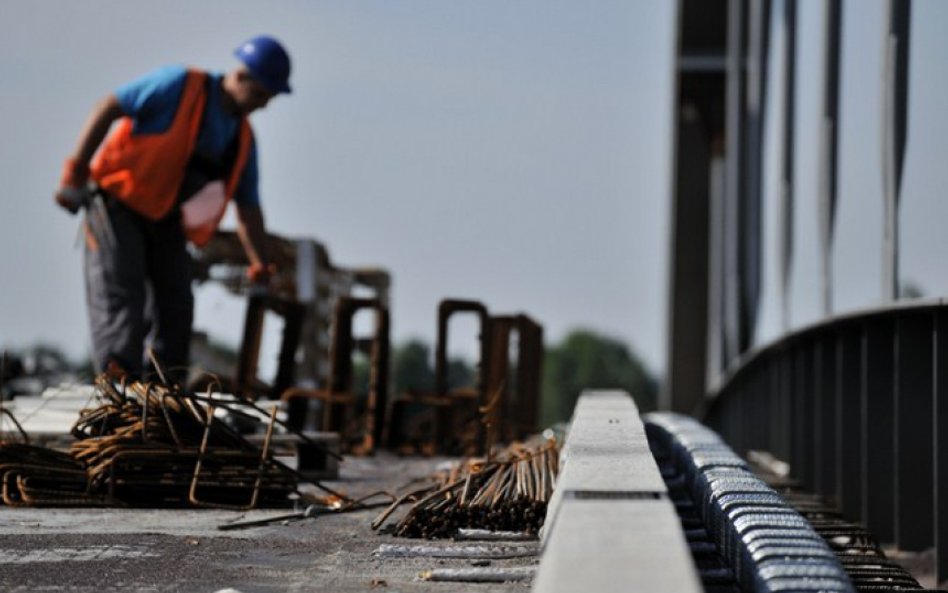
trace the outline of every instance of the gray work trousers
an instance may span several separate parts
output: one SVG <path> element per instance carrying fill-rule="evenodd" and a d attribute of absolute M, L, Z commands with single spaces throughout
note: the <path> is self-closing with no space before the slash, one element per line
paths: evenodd
<path fill-rule="evenodd" d="M 112 359 L 131 374 L 140 375 L 143 369 L 153 371 L 144 360 L 144 342 L 148 338 L 159 361 L 168 369 L 183 370 L 189 363 L 189 348 L 193 311 L 189 255 L 177 210 L 160 221 L 148 220 L 115 199 L 108 198 L 107 206 L 115 237 L 115 245 L 111 250 L 105 242 L 98 245 L 86 241 L 84 265 L 88 311 L 92 336 L 94 365 L 101 372 Z"/>

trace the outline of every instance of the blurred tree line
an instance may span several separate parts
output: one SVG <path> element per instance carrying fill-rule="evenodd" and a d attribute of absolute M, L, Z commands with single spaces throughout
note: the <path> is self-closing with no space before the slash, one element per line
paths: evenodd
<path fill-rule="evenodd" d="M 657 406 L 658 387 L 656 380 L 630 348 L 621 341 L 586 330 L 575 330 L 567 335 L 559 344 L 547 347 L 543 362 L 542 407 L 541 421 L 545 425 L 569 419 L 580 393 L 586 389 L 623 389 L 631 394 L 641 412 L 654 411 Z"/>

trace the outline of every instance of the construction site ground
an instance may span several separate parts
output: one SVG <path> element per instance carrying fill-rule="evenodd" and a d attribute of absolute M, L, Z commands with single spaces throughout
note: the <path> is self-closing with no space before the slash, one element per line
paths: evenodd
<path fill-rule="evenodd" d="M 155 592 L 167 591 L 249 593 L 378 591 L 383 592 L 528 591 L 530 582 L 486 583 L 429 582 L 418 579 L 420 572 L 438 568 L 482 566 L 503 567 L 524 567 L 538 564 L 538 556 L 491 560 L 381 557 L 376 552 L 382 544 L 432 544 L 438 546 L 459 546 L 459 541 L 405 539 L 371 530 L 370 524 L 380 510 L 364 510 L 232 531 L 219 531 L 218 526 L 231 522 L 261 519 L 293 511 L 263 508 L 246 512 L 211 509 L 24 508 L 0 507 L 0 591 L 104 593 L 122 591 Z M 380 490 L 394 490 L 412 478 L 430 475 L 443 459 L 402 458 L 382 453 L 372 458 L 347 458 L 341 463 L 339 478 L 324 484 L 355 498 Z"/>

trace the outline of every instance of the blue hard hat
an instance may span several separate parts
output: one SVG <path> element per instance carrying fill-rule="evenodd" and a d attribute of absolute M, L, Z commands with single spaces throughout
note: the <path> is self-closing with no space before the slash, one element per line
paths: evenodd
<path fill-rule="evenodd" d="M 234 55 L 243 62 L 253 77 L 271 92 L 276 93 L 290 93 L 291 91 L 288 81 L 291 67 L 289 55 L 277 40 L 270 36 L 262 35 L 248 40 L 235 50 Z"/>

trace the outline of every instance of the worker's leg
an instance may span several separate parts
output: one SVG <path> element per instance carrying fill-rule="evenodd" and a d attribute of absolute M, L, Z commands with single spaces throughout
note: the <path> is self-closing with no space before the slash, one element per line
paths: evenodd
<path fill-rule="evenodd" d="M 142 348 L 145 332 L 143 317 L 145 294 L 145 252 L 144 221 L 136 214 L 114 201 L 108 208 L 112 227 L 115 235 L 115 245 L 110 248 L 87 237 L 84 261 L 87 303 L 93 346 L 93 362 L 98 371 L 106 370 L 112 361 L 128 372 L 139 373 L 142 356 Z"/>
<path fill-rule="evenodd" d="M 152 225 L 153 233 L 149 234 L 147 272 L 150 282 L 152 334 L 152 346 L 160 363 L 166 367 L 175 370 L 175 377 L 179 380 L 186 376 L 185 370 L 189 363 L 189 351 L 193 311 L 193 296 L 191 290 L 190 260 L 186 247 L 186 240 L 177 216 L 171 216 Z"/>

